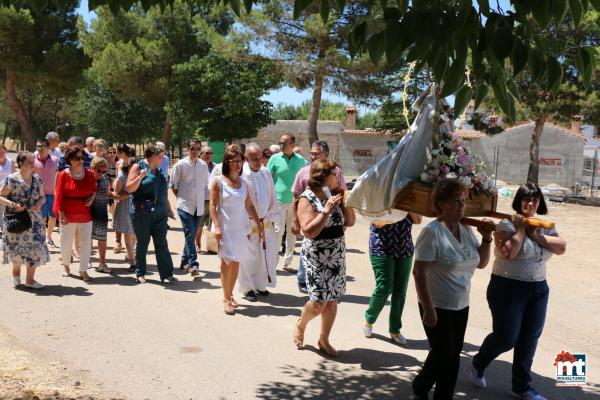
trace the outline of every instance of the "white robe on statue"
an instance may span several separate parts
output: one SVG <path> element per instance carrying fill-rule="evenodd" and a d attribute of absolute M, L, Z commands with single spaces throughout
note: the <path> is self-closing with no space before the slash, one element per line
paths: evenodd
<path fill-rule="evenodd" d="M 268 287 L 276 287 L 277 250 L 273 222 L 280 220 L 281 211 L 276 196 L 273 180 L 269 171 L 264 167 L 255 172 L 245 162 L 242 177 L 246 182 L 249 188 L 249 194 L 265 229 L 265 241 L 266 249 L 263 248 L 263 244 L 259 239 L 257 224 L 252 218 L 250 224 L 252 231 L 250 239 L 254 255 L 253 261 L 240 264 L 240 270 L 238 276 L 238 284 L 240 292 L 245 293 L 251 290 L 256 291 L 264 291 Z"/>

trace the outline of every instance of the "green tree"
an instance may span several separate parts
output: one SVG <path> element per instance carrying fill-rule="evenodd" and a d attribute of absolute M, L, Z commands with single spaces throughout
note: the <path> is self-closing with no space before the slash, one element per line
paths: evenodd
<path fill-rule="evenodd" d="M 590 11 L 581 16 L 581 21 L 576 27 L 568 16 L 561 24 L 544 30 L 546 36 L 551 45 L 551 55 L 544 60 L 535 60 L 535 56 L 528 61 L 528 67 L 515 75 L 516 85 L 511 89 L 520 101 L 515 106 L 515 111 L 521 118 L 535 121 L 530 143 L 530 157 L 527 177 L 527 181 L 537 183 L 539 172 L 539 144 L 544 131 L 544 124 L 549 120 L 570 127 L 573 117 L 583 115 L 588 123 L 596 125 L 600 123 L 600 115 L 597 91 L 600 87 L 599 72 L 586 71 L 583 67 L 584 62 L 581 58 L 588 55 L 586 48 L 594 49 L 600 46 L 600 12 Z M 546 62 L 545 72 L 539 69 L 538 64 Z M 515 66 L 511 64 L 510 68 L 516 70 Z M 585 81 L 590 81 L 588 89 Z M 581 70 L 585 71 L 582 76 Z"/>
<path fill-rule="evenodd" d="M 76 107 L 80 117 L 78 121 L 89 129 L 90 134 L 104 138 L 110 143 L 142 143 L 146 140 L 154 140 L 162 134 L 160 129 L 164 114 L 163 110 L 151 107 L 148 103 L 142 100 L 126 100 L 104 87 L 91 70 L 87 74 L 86 85 L 78 91 Z"/>
<path fill-rule="evenodd" d="M 80 20 L 80 35 L 85 51 L 93 60 L 93 68 L 102 86 L 127 101 L 145 101 L 152 107 L 164 110 L 162 141 L 168 144 L 171 136 L 172 120 L 169 103 L 173 100 L 173 84 L 172 79 L 174 67 L 180 64 L 188 62 L 192 56 L 204 57 L 211 51 L 212 39 L 227 34 L 233 22 L 233 18 L 219 7 L 202 7 L 176 0 L 172 5 L 163 11 L 156 7 L 145 12 L 139 4 L 134 5 L 130 11 L 114 14 L 106 7 L 97 9 L 97 17 L 88 27 Z"/>
<path fill-rule="evenodd" d="M 474 94 L 477 104 L 486 96 L 489 87 L 493 89 L 500 107 L 513 121 L 516 117 L 514 90 L 515 80 L 505 72 L 508 59 L 519 73 L 528 63 L 533 64 L 537 75 L 549 72 L 551 76 L 547 88 L 554 87 L 560 80 L 557 72 L 564 66 L 553 56 L 551 40 L 542 32 L 549 27 L 560 25 L 566 16 L 570 15 L 575 26 L 579 25 L 583 14 L 591 6 L 600 12 L 600 0 L 538 0 L 534 1 L 510 0 L 510 7 L 503 8 L 500 3 L 487 0 L 399 0 L 395 2 L 366 2 L 366 13 L 346 25 L 350 35 L 339 34 L 335 37 L 347 42 L 352 55 L 368 52 L 372 60 L 379 61 L 383 56 L 390 65 L 417 62 L 417 71 L 430 70 L 435 81 L 442 84 L 441 97 L 456 94 L 457 104 L 464 108 Z M 317 7 L 323 21 L 328 21 L 332 13 L 341 14 L 360 3 L 355 1 L 294 0 L 293 17 L 297 19 L 306 13 L 310 16 Z M 587 46 L 578 51 L 577 71 L 583 78 L 585 86 L 589 87 L 596 62 L 597 50 Z M 92 9 L 108 3 L 116 12 L 119 7 L 129 9 L 132 0 L 96 0 L 89 5 Z M 157 4 L 164 8 L 171 2 L 163 0 L 144 0 L 145 9 Z M 241 4 L 239 0 L 223 0 L 240 16 Z M 255 3 L 262 7 L 266 4 L 257 0 L 244 0 L 245 11 L 249 13 Z M 472 69 L 472 88 L 465 84 L 465 68 L 468 64 Z M 192 4 L 212 5 L 219 4 L 208 0 L 186 0 Z M 19 3 L 19 0 L 5 0 L 3 4 Z M 40 0 L 60 4 L 62 0 Z M 383 13 L 374 12 L 383 7 Z M 455 113 L 460 114 L 460 106 Z"/>
<path fill-rule="evenodd" d="M 352 23 L 368 15 L 368 2 L 357 2 L 346 8 L 332 10 L 330 15 L 319 14 L 318 7 L 310 6 L 305 15 L 298 15 L 292 0 L 279 0 L 262 4 L 259 11 L 254 11 L 242 21 L 256 33 L 260 47 L 267 50 L 267 56 L 281 63 L 288 85 L 300 90 L 310 88 L 312 92 L 311 106 L 308 118 L 308 134 L 310 143 L 318 139 L 317 124 L 318 119 L 330 119 L 319 114 L 325 109 L 321 105 L 323 89 L 344 95 L 359 104 L 374 105 L 397 90 L 399 68 L 392 68 L 388 63 L 376 64 L 366 56 L 351 58 L 348 40 Z M 346 112 L 342 111 L 342 121 Z"/>
<path fill-rule="evenodd" d="M 81 81 L 83 69 L 88 65 L 88 61 L 79 47 L 77 38 L 75 9 L 79 3 L 72 1 L 62 2 L 60 8 L 52 4 L 42 9 L 24 7 L 17 10 L 13 7 L 0 7 L 0 79 L 5 84 L 8 103 L 20 128 L 23 140 L 29 149 L 33 149 L 41 126 L 35 122 L 42 109 L 52 108 L 55 127 L 61 106 L 65 99 L 73 95 Z M 52 126 L 47 119 L 42 127 Z"/>
<path fill-rule="evenodd" d="M 212 55 L 204 58 L 194 56 L 187 62 L 174 66 L 172 78 L 173 90 L 173 98 L 169 105 L 169 111 L 173 116 L 174 124 L 184 131 L 194 131 L 198 128 L 202 136 L 215 140 L 227 141 L 255 136 L 259 128 L 267 125 L 273 121 L 270 116 L 272 107 L 271 103 L 260 99 L 279 84 L 281 77 L 273 63 L 259 59 L 252 61 L 232 61 Z"/>

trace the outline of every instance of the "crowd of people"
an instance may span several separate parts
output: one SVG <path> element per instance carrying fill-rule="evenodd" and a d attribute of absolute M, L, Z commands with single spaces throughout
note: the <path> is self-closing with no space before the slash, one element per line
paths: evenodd
<path fill-rule="evenodd" d="M 201 237 L 217 242 L 225 314 L 234 315 L 239 304 L 234 297 L 235 284 L 246 300 L 252 302 L 277 285 L 277 268 L 296 275 L 299 290 L 309 296 L 293 329 L 293 343 L 299 348 L 304 347 L 304 332 L 311 319 L 321 316 L 318 348 L 329 357 L 339 355 L 329 341 L 339 302 L 346 290 L 346 260 L 345 231 L 357 221 L 353 209 L 344 207 L 345 180 L 341 165 L 329 159 L 329 144 L 318 140 L 310 146 L 310 162 L 301 155 L 293 135 L 282 135 L 279 144 L 264 149 L 255 143 L 227 146 L 220 164 L 212 162 L 213 149 L 196 139 L 186 143 L 187 154 L 171 167 L 162 142 L 148 144 L 141 158 L 126 144 L 110 148 L 103 139 L 73 137 L 61 144 L 58 133 L 52 132 L 38 141 L 36 153 L 20 152 L 14 161 L 7 157 L 7 149 L 0 145 L 0 204 L 3 263 L 13 265 L 13 285 L 21 288 L 21 266 L 27 267 L 24 286 L 35 291 L 45 287 L 35 279 L 36 268 L 50 262 L 49 249 L 60 249 L 64 277 L 71 276 L 71 264 L 78 258 L 80 279 L 89 282 L 93 241 L 97 241 L 98 273 L 112 273 L 106 259 L 108 227 L 111 213 L 117 254 L 125 249 L 130 271 L 140 285 L 146 283 L 148 246 L 152 238 L 161 283 L 175 284 L 174 265 L 167 238 L 169 217 L 179 216 L 183 230 L 184 245 L 178 267 L 194 279 L 200 278 Z M 548 300 L 545 265 L 552 254 L 564 254 L 567 242 L 554 230 L 528 227 L 522 218 L 548 213 L 540 187 L 530 183 L 520 186 L 513 201 L 514 216 L 497 224 L 487 220 L 478 229 L 481 241 L 469 226 L 461 224 L 468 190 L 458 179 L 438 182 L 431 197 L 438 216 L 424 227 L 413 245 L 412 225 L 422 223 L 422 216 L 409 212 L 403 220 L 387 224 L 372 223 L 369 230 L 369 253 L 376 286 L 364 315 L 363 335 L 371 338 L 374 325 L 390 296 L 389 335 L 392 342 L 402 346 L 408 341 L 401 333 L 403 313 L 411 271 L 414 277 L 420 315 L 431 348 L 423 367 L 412 383 L 415 397 L 424 400 L 435 385 L 434 399 L 452 399 L 457 378 L 469 310 L 470 282 L 476 270 L 487 266 L 493 248 L 495 259 L 487 296 L 494 327 L 471 362 L 470 381 L 478 387 L 486 388 L 485 370 L 501 354 L 514 348 L 512 391 L 519 399 L 544 400 L 531 385 L 530 371 L 537 342 L 542 333 Z M 297 269 L 293 264 L 295 244 L 299 234 L 303 237 Z M 176 199 L 174 212 L 168 196 L 169 187 Z M 57 246 L 53 238 L 58 224 L 60 240 Z"/>

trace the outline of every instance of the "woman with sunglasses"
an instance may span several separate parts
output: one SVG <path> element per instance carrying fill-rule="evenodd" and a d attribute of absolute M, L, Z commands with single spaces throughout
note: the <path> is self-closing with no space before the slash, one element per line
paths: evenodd
<path fill-rule="evenodd" d="M 68 150 L 64 157 L 69 167 L 61 172 L 57 179 L 55 195 L 54 213 L 59 216 L 61 227 L 60 239 L 61 243 L 61 255 L 64 268 L 63 276 L 70 277 L 70 269 L 69 265 L 72 259 L 73 242 L 75 231 L 79 229 L 80 250 L 79 269 L 80 277 L 86 282 L 90 280 L 87 270 L 90 262 L 92 230 L 93 223 L 90 208 L 94 201 L 97 190 L 96 177 L 93 172 L 84 168 L 85 151 L 77 146 Z"/>
<path fill-rule="evenodd" d="M 129 171 L 126 185 L 126 189 L 131 195 L 134 208 L 133 225 L 138 242 L 136 248 L 136 275 L 138 283 L 146 283 L 145 277 L 146 271 L 146 258 L 150 239 L 153 239 L 157 265 L 161 282 L 173 283 L 177 280 L 173 275 L 173 263 L 167 241 L 168 219 L 167 181 L 160 167 L 164 154 L 164 150 L 156 144 L 149 144 L 145 150 L 145 159 L 134 164 Z"/>
<path fill-rule="evenodd" d="M 264 229 L 249 195 L 247 185 L 241 176 L 244 159 L 243 154 L 238 148 L 230 148 L 224 154 L 221 176 L 215 178 L 211 184 L 210 195 L 210 211 L 214 226 L 215 236 L 219 244 L 219 254 L 221 261 L 221 279 L 224 295 L 224 312 L 228 315 L 234 315 L 238 304 L 233 297 L 233 291 L 238 275 L 240 263 L 253 258 L 251 244 L 249 237 L 251 231 L 249 218 L 254 219 L 258 228 L 259 240 L 264 240 Z"/>
<path fill-rule="evenodd" d="M 93 220 L 92 231 L 92 240 L 98 240 L 98 245 L 99 265 L 96 271 L 110 273 L 112 272 L 106 263 L 107 235 L 108 217 L 107 208 L 109 203 L 109 199 L 113 196 L 111 189 L 111 182 L 108 173 L 108 162 L 104 157 L 95 156 L 91 163 L 91 168 L 96 178 L 96 182 L 98 190 L 92 205 L 92 216 Z"/>
<path fill-rule="evenodd" d="M 28 229 L 19 233 L 6 232 L 2 242 L 2 249 L 4 253 L 3 263 L 6 264 L 13 263 L 13 283 L 15 288 L 21 285 L 21 267 L 24 263 L 27 268 L 25 287 L 36 289 L 41 289 L 45 287 L 34 279 L 36 268 L 50 261 L 48 250 L 45 240 L 45 227 L 40 212 L 42 205 L 46 202 L 42 181 L 39 175 L 35 174 L 34 155 L 28 152 L 23 152 L 18 155 L 16 160 L 20 171 L 6 176 L 0 185 L 0 203 L 8 207 L 11 212 L 28 212 L 33 225 Z"/>

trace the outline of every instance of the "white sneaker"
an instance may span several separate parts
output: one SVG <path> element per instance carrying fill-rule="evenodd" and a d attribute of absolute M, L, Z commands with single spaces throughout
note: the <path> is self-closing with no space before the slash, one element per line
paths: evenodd
<path fill-rule="evenodd" d="M 44 285 L 36 281 L 34 281 L 34 283 L 30 285 L 28 284 L 24 285 L 28 288 L 34 289 L 36 290 L 43 289 L 44 287 Z"/>
<path fill-rule="evenodd" d="M 471 363 L 470 368 L 470 382 L 475 386 L 481 388 L 486 388 L 487 386 L 486 380 L 483 374 L 484 373 L 480 373 Z"/>
<path fill-rule="evenodd" d="M 393 343 L 400 345 L 406 345 L 407 341 L 407 340 L 399 331 L 398 334 L 391 334 L 390 337 Z"/>
<path fill-rule="evenodd" d="M 547 400 L 547 399 L 539 394 L 535 389 L 531 388 L 530 389 L 523 393 L 519 394 L 513 391 L 511 392 L 514 397 L 524 400 Z"/>
<path fill-rule="evenodd" d="M 366 338 L 370 338 L 371 337 L 373 333 L 373 329 L 372 326 L 368 327 L 363 325 L 362 329 L 363 331 L 363 333 Z"/>
<path fill-rule="evenodd" d="M 19 276 L 13 276 L 13 287 L 17 288 L 19 286 L 22 284 L 21 281 L 21 277 Z"/>

